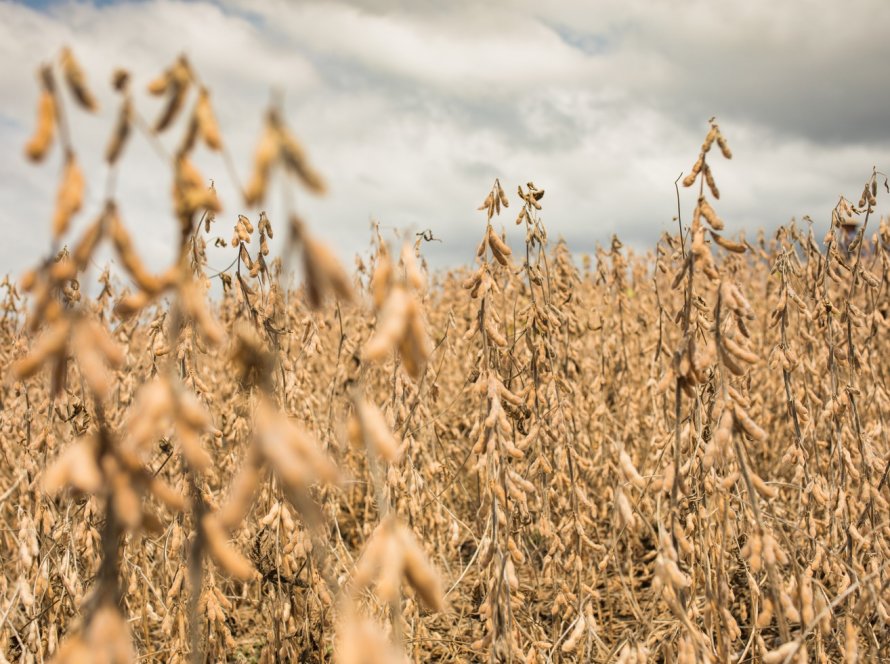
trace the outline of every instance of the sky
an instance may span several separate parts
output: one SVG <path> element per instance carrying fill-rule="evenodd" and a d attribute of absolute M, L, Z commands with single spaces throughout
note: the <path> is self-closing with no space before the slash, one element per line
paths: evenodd
<path fill-rule="evenodd" d="M 326 197 L 299 192 L 296 205 L 311 228 L 348 261 L 368 248 L 372 218 L 389 234 L 430 230 L 440 240 L 423 248 L 433 266 L 469 264 L 486 222 L 478 207 L 497 176 L 514 202 L 501 220 L 514 247 L 522 245 L 523 233 L 515 226 L 516 186 L 531 181 L 546 190 L 542 217 L 552 238 L 564 237 L 575 251 L 586 253 L 615 234 L 640 252 L 652 248 L 663 231 L 676 229 L 674 180 L 694 163 L 710 117 L 715 115 L 735 154 L 732 161 L 715 160 L 712 170 L 723 195 L 715 206 L 731 233 L 768 231 L 794 217 L 811 216 L 821 235 L 840 194 L 856 200 L 873 166 L 887 170 L 890 153 L 888 65 L 890 6 L 885 0 L 814 1 L 570 0 L 550 2 L 367 0 L 361 2 L 262 0 L 96 2 L 45 0 L 24 3 L 0 0 L 0 233 L 0 273 L 19 274 L 46 254 L 61 157 L 58 149 L 38 167 L 24 160 L 22 149 L 33 129 L 38 93 L 36 70 L 69 44 L 82 64 L 102 107 L 95 117 L 71 111 L 76 150 L 86 170 L 88 201 L 71 232 L 73 237 L 100 208 L 107 172 L 102 157 L 118 104 L 109 82 L 118 66 L 131 71 L 139 112 L 153 119 L 162 103 L 146 93 L 146 84 L 183 52 L 212 91 L 213 103 L 239 176 L 246 181 L 265 110 L 274 91 L 282 96 L 286 120 L 330 185 Z M 150 266 L 160 270 L 174 255 L 176 228 L 169 201 L 169 175 L 150 144 L 138 135 L 125 150 L 117 189 L 122 215 Z M 201 149 L 195 158 L 204 176 L 215 180 L 224 208 L 212 233 L 228 239 L 238 213 L 258 216 L 239 201 L 221 159 Z M 225 267 L 233 253 L 231 249 L 211 252 L 210 267 Z M 273 195 L 266 207 L 274 228 L 285 225 Z M 696 195 L 684 190 L 681 203 L 687 220 Z M 161 138 L 169 148 L 176 144 L 181 128 Z"/>

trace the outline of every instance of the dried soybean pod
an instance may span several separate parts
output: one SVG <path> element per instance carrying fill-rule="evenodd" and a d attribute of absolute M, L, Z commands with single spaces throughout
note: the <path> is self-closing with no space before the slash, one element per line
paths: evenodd
<path fill-rule="evenodd" d="M 202 88 L 200 93 L 195 112 L 195 116 L 197 120 L 197 125 L 201 135 L 207 146 L 214 150 L 220 150 L 222 147 L 222 141 L 220 131 L 210 103 L 210 97 L 209 92 L 206 88 Z"/>
<path fill-rule="evenodd" d="M 732 159 L 732 153 L 725 139 L 722 134 L 718 131 L 716 141 L 723 155 L 727 159 Z"/>
<path fill-rule="evenodd" d="M 308 189 L 317 194 L 323 194 L 327 188 L 323 178 L 310 164 L 303 148 L 293 135 L 282 126 L 279 126 L 280 145 L 282 158 L 286 166 L 293 171 Z"/>
<path fill-rule="evenodd" d="M 26 145 L 25 150 L 26 155 L 31 161 L 39 162 L 46 156 L 52 144 L 55 131 L 56 115 L 56 105 L 54 85 L 51 69 L 45 65 L 41 70 L 40 74 L 42 89 L 38 103 L 37 122 L 33 136 Z"/>
<path fill-rule="evenodd" d="M 705 177 L 706 183 L 715 199 L 719 199 L 720 197 L 719 191 L 714 180 L 710 167 L 706 163 L 703 168 L 703 173 Z"/>
<path fill-rule="evenodd" d="M 746 252 L 747 248 L 746 244 L 739 243 L 728 239 L 712 231 L 710 232 L 713 238 L 718 245 L 730 252 L 741 254 Z"/>
<path fill-rule="evenodd" d="M 192 80 L 191 70 L 187 60 L 181 55 L 171 69 L 165 74 L 163 79 L 159 79 L 150 85 L 150 91 L 157 94 L 168 93 L 168 102 L 155 124 L 154 131 L 160 133 L 170 126 L 178 115 L 183 105 Z M 158 83 L 163 80 L 163 85 Z"/>
<path fill-rule="evenodd" d="M 121 154 L 130 132 L 131 127 L 132 109 L 132 103 L 129 98 L 125 98 L 122 104 L 117 123 L 106 150 L 106 161 L 111 165 L 115 164 Z"/>
<path fill-rule="evenodd" d="M 85 185 L 83 173 L 78 164 L 75 155 L 69 152 L 67 156 L 62 178 L 57 195 L 56 206 L 53 219 L 52 229 L 54 238 L 58 239 L 66 232 L 72 218 L 80 209 L 82 205 Z"/>
<path fill-rule="evenodd" d="M 713 229 L 719 231 L 724 229 L 724 223 L 718 216 L 714 210 L 704 197 L 699 197 L 698 207 L 702 215 Z"/>
<path fill-rule="evenodd" d="M 689 187 L 693 185 L 702 169 L 704 162 L 704 156 L 700 155 L 694 164 L 690 172 L 684 179 L 682 183 L 684 187 Z"/>
<path fill-rule="evenodd" d="M 216 563 L 228 574 L 242 581 L 248 581 L 257 574 L 250 561 L 229 545 L 224 528 L 215 514 L 207 514 L 201 522 L 211 556 Z"/>
<path fill-rule="evenodd" d="M 717 138 L 718 132 L 716 125 L 712 125 L 706 137 L 702 146 L 702 154 L 707 153 L 710 149 L 715 139 Z"/>
<path fill-rule="evenodd" d="M 509 207 L 509 201 L 498 179 L 496 183 L 497 192 L 501 205 L 505 208 Z"/>
<path fill-rule="evenodd" d="M 258 205 L 263 202 L 272 166 L 280 152 L 280 139 L 278 133 L 272 124 L 271 117 L 268 117 L 260 141 L 255 151 L 254 160 L 254 171 L 244 193 L 246 203 L 251 206 Z"/>
<path fill-rule="evenodd" d="M 61 54 L 61 65 L 66 82 L 73 95 L 81 107 L 89 111 L 94 112 L 98 110 L 98 104 L 86 84 L 86 79 L 82 69 L 73 54 L 69 47 L 64 47 Z"/>

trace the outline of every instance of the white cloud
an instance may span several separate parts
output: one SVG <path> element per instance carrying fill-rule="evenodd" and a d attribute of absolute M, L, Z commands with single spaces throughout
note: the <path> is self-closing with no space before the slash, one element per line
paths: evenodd
<path fill-rule="evenodd" d="M 723 196 L 717 207 L 731 230 L 769 228 L 796 215 L 824 219 L 840 193 L 854 195 L 873 164 L 886 157 L 889 142 L 882 123 L 890 89 L 879 84 L 890 47 L 881 32 L 890 11 L 880 0 L 854 0 L 849 3 L 675 2 L 531 3 L 429 3 L 380 0 L 365 3 L 226 0 L 220 3 L 155 1 L 98 6 L 63 1 L 39 12 L 11 2 L 0 4 L 0 147 L 8 157 L 0 163 L 0 226 L 12 240 L 0 246 L 2 271 L 20 272 L 45 252 L 58 161 L 36 168 L 18 157 L 31 129 L 36 95 L 35 69 L 66 43 L 73 45 L 101 99 L 102 113 L 97 119 L 72 112 L 76 141 L 91 183 L 92 211 L 98 210 L 106 177 L 101 156 L 117 103 L 106 82 L 117 65 L 132 70 L 143 114 L 152 118 L 160 103 L 141 92 L 147 82 L 184 50 L 213 92 L 213 101 L 241 178 L 246 176 L 264 108 L 273 88 L 284 91 L 288 120 L 331 185 L 328 198 L 298 197 L 303 215 L 347 257 L 368 245 L 368 220 L 373 216 L 386 226 L 428 228 L 444 240 L 427 248 L 436 263 L 469 262 L 483 219 L 475 209 L 496 176 L 511 190 L 530 179 L 546 189 L 544 217 L 553 236 L 564 235 L 583 251 L 616 232 L 630 244 L 649 248 L 675 215 L 674 178 L 693 163 L 709 115 L 717 113 L 736 153 L 733 161 L 714 165 Z M 118 190 L 127 223 L 137 230 L 152 266 L 161 267 L 172 254 L 176 224 L 169 212 L 167 172 L 150 145 L 141 137 L 128 147 Z M 225 238 L 240 207 L 222 162 L 203 151 L 197 160 L 204 174 L 215 179 L 227 208 L 217 230 Z M 210 264 L 226 265 L 228 253 L 217 252 Z M 280 225 L 279 207 L 271 203 L 269 216 Z"/>
<path fill-rule="evenodd" d="M 461 95 L 470 91 L 476 93 L 530 90 L 542 82 L 577 81 L 591 65 L 581 54 L 567 45 L 554 32 L 532 18 L 510 12 L 479 11 L 470 6 L 454 14 L 436 17 L 370 13 L 356 7 L 337 4 L 291 3 L 284 0 L 261 0 L 245 5 L 267 18 L 268 27 L 315 51 L 358 66 L 373 74 L 398 77 L 426 87 L 434 86 L 449 95 Z"/>

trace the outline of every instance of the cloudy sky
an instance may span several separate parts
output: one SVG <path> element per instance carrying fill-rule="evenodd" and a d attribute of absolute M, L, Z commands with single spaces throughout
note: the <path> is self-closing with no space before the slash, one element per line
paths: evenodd
<path fill-rule="evenodd" d="M 298 205 L 311 225 L 347 259 L 367 247 L 372 217 L 386 228 L 431 229 L 443 242 L 428 245 L 427 253 L 438 266 L 470 262 L 485 219 L 476 210 L 496 176 L 512 196 L 517 184 L 531 180 L 547 190 L 543 215 L 552 236 L 565 236 L 576 250 L 586 251 L 615 234 L 639 249 L 651 247 L 663 230 L 674 228 L 674 180 L 693 163 L 710 116 L 716 115 L 736 156 L 713 167 L 724 198 L 716 205 L 730 230 L 749 233 L 809 214 L 825 230 L 830 209 L 841 193 L 856 198 L 873 165 L 887 168 L 890 155 L 890 89 L 888 82 L 890 4 L 884 0 L 719 2 L 687 0 L 523 2 L 486 1 L 374 0 L 359 2 L 257 0 L 98 2 L 0 0 L 0 231 L 0 272 L 17 274 L 45 254 L 60 154 L 37 167 L 25 162 L 21 149 L 31 132 L 37 97 L 36 68 L 69 43 L 83 64 L 102 106 L 99 116 L 73 115 L 76 145 L 87 172 L 90 200 L 80 225 L 99 208 L 106 172 L 101 157 L 117 106 L 108 81 L 116 66 L 131 70 L 142 114 L 154 118 L 160 102 L 144 93 L 146 83 L 184 51 L 211 90 L 216 111 L 241 178 L 245 178 L 271 90 L 282 92 L 288 121 L 330 183 L 326 198 L 299 197 Z M 168 208 L 169 176 L 147 142 L 139 137 L 126 150 L 118 189 L 124 216 L 152 265 L 159 268 L 171 258 L 175 224 Z M 236 215 L 243 210 L 219 159 L 203 151 L 197 159 L 204 175 L 215 179 L 225 208 L 216 232 L 228 238 Z M 522 242 L 511 211 L 504 221 L 514 244 Z M 227 253 L 211 255 L 211 266 L 225 266 Z M 693 196 L 684 195 L 684 213 L 688 214 Z M 269 216 L 275 225 L 277 206 L 269 203 Z"/>

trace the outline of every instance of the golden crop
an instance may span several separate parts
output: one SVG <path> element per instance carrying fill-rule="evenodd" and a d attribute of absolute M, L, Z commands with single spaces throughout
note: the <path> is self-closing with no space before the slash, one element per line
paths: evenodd
<path fill-rule="evenodd" d="M 643 256 L 626 249 L 617 238 L 578 265 L 564 242 L 550 243 L 541 216 L 545 191 L 528 182 L 511 198 L 497 180 L 480 207 L 480 242 L 473 269 L 428 272 L 421 234 L 414 245 L 390 246 L 375 227 L 371 257 L 350 275 L 295 210 L 279 221 L 260 211 L 274 184 L 324 193 L 325 183 L 277 108 L 270 108 L 240 201 L 223 201 L 189 157 L 201 143 L 232 164 L 210 94 L 183 57 L 149 86 L 167 101 L 157 122 L 142 121 L 125 71 L 114 75 L 121 106 L 106 152 L 113 173 L 128 143 L 178 129 L 184 137 L 170 159 L 171 199 L 181 231 L 176 262 L 158 275 L 147 269 L 110 188 L 100 210 L 82 209 L 85 181 L 63 113 L 97 108 L 87 76 L 67 48 L 56 65 L 44 67 L 35 134 L 24 150 L 33 161 L 48 158 L 58 142 L 62 164 L 50 257 L 17 281 L 2 281 L 0 424 L 0 662 L 333 662 L 358 664 L 434 661 L 546 662 L 878 662 L 890 658 L 890 443 L 887 436 L 890 305 L 890 224 L 875 211 L 884 176 L 872 172 L 857 204 L 841 198 L 826 229 L 792 222 L 753 241 L 723 235 L 714 170 L 733 154 L 713 120 L 685 186 L 699 188 L 692 219 Z M 233 267 L 212 277 L 206 271 L 206 243 L 223 217 L 233 222 Z M 114 248 L 124 285 L 106 269 L 94 298 L 79 287 L 101 245 Z M 285 256 L 298 255 L 305 279 L 297 291 L 286 288 L 281 259 L 269 256 L 268 237 L 287 234 Z M 83 234 L 72 238 L 69 223 L 76 214 L 94 215 Z M 497 224 L 513 203 L 517 225 Z M 216 277 L 223 283 L 219 299 L 207 294 Z"/>

